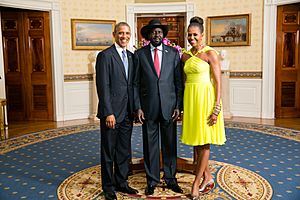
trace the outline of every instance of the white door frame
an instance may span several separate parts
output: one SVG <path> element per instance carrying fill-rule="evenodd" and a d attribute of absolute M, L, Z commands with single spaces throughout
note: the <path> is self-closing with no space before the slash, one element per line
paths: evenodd
<path fill-rule="evenodd" d="M 292 3 L 297 2 L 297 0 L 265 0 L 264 7 L 263 49 L 263 58 L 262 69 L 263 73 L 262 86 L 262 103 L 261 118 L 274 118 L 275 106 L 275 63 L 276 33 L 277 11 L 277 6 Z M 132 37 L 130 43 L 130 47 L 133 47 L 135 44 L 137 34 L 135 25 L 136 19 L 136 14 L 141 13 L 163 13 L 186 12 L 186 24 L 188 24 L 188 20 L 194 15 L 194 5 L 191 3 L 179 3 L 169 7 L 169 4 L 127 4 L 127 22 L 132 28 Z"/>
<path fill-rule="evenodd" d="M 133 47 L 135 44 L 137 36 L 136 21 L 136 14 L 151 14 L 180 13 L 185 13 L 186 15 L 186 24 L 190 24 L 189 23 L 190 18 L 194 16 L 194 4 L 190 3 L 160 3 L 154 4 L 156 3 L 153 3 L 149 4 L 127 4 L 126 8 L 127 12 L 127 23 L 130 25 L 132 34 L 129 45 L 130 50 L 134 50 Z M 185 44 L 187 48 L 187 41 L 185 40 Z"/>
<path fill-rule="evenodd" d="M 63 121 L 64 117 L 64 110 L 63 85 L 64 81 L 63 72 L 62 45 L 62 39 L 61 18 L 59 1 L 55 0 L 0 0 L 0 6 L 35 10 L 50 11 L 51 25 L 51 39 L 53 80 L 54 96 L 54 119 L 57 121 Z M 263 76 L 262 83 L 263 81 L 262 90 L 262 105 L 261 118 L 274 118 L 275 108 L 275 79 L 276 37 L 277 6 L 282 5 L 295 3 L 299 0 L 264 0 L 264 18 L 263 41 L 263 60 L 262 64 Z M 132 38 L 130 42 L 131 48 L 135 43 L 136 37 L 135 20 L 135 14 L 142 13 L 177 13 L 179 12 L 186 13 L 186 24 L 188 24 L 188 20 L 194 15 L 194 4 L 190 3 L 176 3 L 172 4 L 127 4 L 127 22 L 132 28 Z M 5 87 L 4 76 L 4 69 L 2 68 L 0 72 L 1 77 L 0 84 L 1 88 Z M 0 63 L 3 67 L 3 55 L 1 47 L 0 50 Z M 2 37 L 0 37 L 0 44 L 2 47 Z M 5 93 L 0 95 L 5 97 Z"/>
<path fill-rule="evenodd" d="M 275 62 L 276 56 L 276 35 L 277 13 L 277 6 L 282 5 L 295 3 L 299 3 L 299 0 L 264 0 L 264 14 L 263 45 L 263 59 L 262 68 L 263 72 L 262 87 L 262 105 L 261 118 L 275 118 L 275 70 L 276 60 Z"/>
<path fill-rule="evenodd" d="M 0 6 L 6 7 L 35 10 L 46 11 L 50 11 L 50 31 L 52 67 L 53 93 L 53 97 L 54 119 L 56 121 L 64 121 L 64 77 L 62 51 L 62 37 L 61 18 L 59 0 L 0 0 Z M 0 96 L 5 98 L 6 94 L 5 96 L 4 66 L 0 71 L 1 78 L 0 83 Z M 3 66 L 4 59 L 2 46 L 3 46 L 1 34 L 0 35 L 0 64 Z"/>

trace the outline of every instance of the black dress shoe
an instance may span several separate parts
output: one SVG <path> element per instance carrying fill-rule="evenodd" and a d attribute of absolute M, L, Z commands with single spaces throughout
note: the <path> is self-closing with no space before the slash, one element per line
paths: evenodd
<path fill-rule="evenodd" d="M 149 185 L 148 184 L 145 190 L 145 195 L 153 195 L 154 194 L 155 186 Z"/>
<path fill-rule="evenodd" d="M 183 193 L 183 191 L 177 183 L 169 183 L 171 184 L 167 184 L 167 188 L 172 190 L 173 191 L 177 193 Z"/>
<path fill-rule="evenodd" d="M 137 194 L 138 192 L 139 191 L 127 185 L 122 187 L 118 187 L 117 186 L 116 191 L 129 194 Z"/>
<path fill-rule="evenodd" d="M 115 192 L 104 192 L 104 194 L 105 200 L 117 200 L 117 196 L 116 196 Z"/>

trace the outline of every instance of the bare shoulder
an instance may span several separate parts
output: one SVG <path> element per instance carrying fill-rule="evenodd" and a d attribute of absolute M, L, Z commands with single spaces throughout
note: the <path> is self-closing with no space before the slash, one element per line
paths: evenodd
<path fill-rule="evenodd" d="M 217 50 L 212 49 L 208 49 L 210 50 L 206 51 L 207 55 L 212 56 L 218 56 L 217 52 L 215 51 Z"/>
<path fill-rule="evenodd" d="M 216 51 L 212 49 L 213 50 L 208 50 L 206 53 L 209 60 L 211 61 L 215 61 L 219 60 L 219 59 L 218 55 Z"/>
<path fill-rule="evenodd" d="M 189 54 L 185 53 L 183 53 L 181 59 L 182 62 L 186 62 L 191 56 Z"/>

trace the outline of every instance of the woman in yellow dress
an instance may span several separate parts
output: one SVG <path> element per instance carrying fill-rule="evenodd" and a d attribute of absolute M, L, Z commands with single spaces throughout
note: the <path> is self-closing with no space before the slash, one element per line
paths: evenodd
<path fill-rule="evenodd" d="M 203 34 L 203 19 L 199 17 L 193 17 L 190 21 L 188 28 L 188 41 L 192 47 L 189 51 L 184 52 L 182 56 L 182 61 L 184 65 L 183 69 L 185 78 L 183 126 L 182 131 L 182 143 L 189 145 L 194 146 L 197 158 L 197 165 L 195 170 L 196 174 L 191 191 L 192 200 L 198 198 L 200 194 L 208 193 L 214 186 L 214 180 L 211 173 L 210 173 L 208 164 L 210 152 L 210 144 L 222 145 L 226 142 L 223 116 L 221 104 L 221 71 L 219 62 L 218 53 L 212 48 L 202 44 Z"/>

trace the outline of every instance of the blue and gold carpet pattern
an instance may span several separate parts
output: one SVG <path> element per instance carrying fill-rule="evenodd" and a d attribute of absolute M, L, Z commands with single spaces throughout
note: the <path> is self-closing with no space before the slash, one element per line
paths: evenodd
<path fill-rule="evenodd" d="M 21 137 L 0 142 L 0 200 L 28 199 L 32 200 L 47 199 L 58 199 L 57 189 L 69 177 L 83 170 L 97 166 L 100 162 L 100 137 L 99 126 L 94 124 L 88 124 L 86 125 L 74 126 L 39 132 L 31 134 Z M 227 141 L 225 145 L 221 146 L 212 146 L 210 158 L 218 170 L 220 163 L 225 163 L 242 168 L 246 169 L 257 174 L 266 180 L 272 187 L 272 199 L 279 199 L 300 200 L 300 132 L 298 131 L 270 126 L 242 123 L 235 123 L 231 122 L 226 124 L 226 131 Z M 133 158 L 142 158 L 142 146 L 141 127 L 137 126 L 133 130 L 132 142 Z M 187 146 L 178 142 L 178 157 L 192 158 L 193 152 L 192 147 Z M 180 138 L 181 127 L 178 125 L 178 137 Z M 229 199 L 235 199 L 232 195 L 228 194 Z M 220 192 L 224 192 L 221 187 Z"/>

